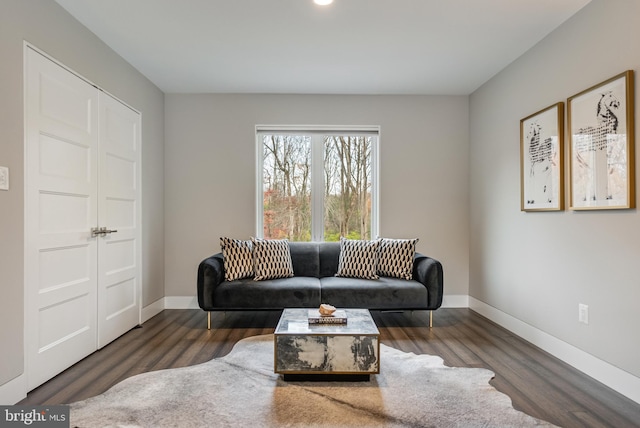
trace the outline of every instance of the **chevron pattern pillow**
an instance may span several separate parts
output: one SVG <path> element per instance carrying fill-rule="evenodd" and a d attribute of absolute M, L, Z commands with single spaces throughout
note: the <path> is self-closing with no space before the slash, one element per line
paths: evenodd
<path fill-rule="evenodd" d="M 335 276 L 342 277 L 348 277 L 366 279 L 378 279 L 376 272 L 376 257 L 379 241 L 377 240 L 372 241 L 362 240 L 351 240 L 341 237 L 340 242 L 340 252 L 338 270 Z"/>
<path fill-rule="evenodd" d="M 252 242 L 249 240 L 243 240 L 233 239 L 226 237 L 220 237 L 220 243 L 223 254 L 224 261 L 225 281 L 231 281 L 254 276 L 252 250 Z"/>
<path fill-rule="evenodd" d="M 252 238 L 253 248 L 253 263 L 255 275 L 254 280 L 257 281 L 269 279 L 285 278 L 294 276 L 288 240 L 265 240 L 257 238 Z"/>
<path fill-rule="evenodd" d="M 412 279 L 413 264 L 416 244 L 419 239 L 393 239 L 381 238 L 378 249 L 377 270 L 378 275 L 383 276 L 400 278 L 408 280 Z"/>

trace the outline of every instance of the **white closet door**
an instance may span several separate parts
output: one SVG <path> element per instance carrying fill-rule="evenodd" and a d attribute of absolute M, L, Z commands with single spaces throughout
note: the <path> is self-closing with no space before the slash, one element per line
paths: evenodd
<path fill-rule="evenodd" d="M 86 82 L 32 50 L 27 48 L 25 90 L 26 113 L 25 278 L 25 335 L 28 371 L 27 380 L 29 389 L 34 388 L 95 350 L 97 342 L 97 239 L 91 236 L 91 230 L 97 223 L 98 91 Z"/>
<path fill-rule="evenodd" d="M 141 119 L 139 114 L 31 48 L 27 48 L 25 62 L 26 144 L 25 257 L 25 334 L 27 385 L 31 390 L 139 324 L 141 305 L 140 183 Z"/>
<path fill-rule="evenodd" d="M 140 148 L 141 122 L 140 115 L 113 98 L 105 94 L 100 95 L 100 129 L 99 162 L 100 166 L 99 191 L 99 222 L 101 227 L 106 227 L 107 231 L 98 240 L 99 261 L 98 266 L 98 348 L 102 347 L 140 323 L 139 283 L 141 269 L 140 224 Z"/>

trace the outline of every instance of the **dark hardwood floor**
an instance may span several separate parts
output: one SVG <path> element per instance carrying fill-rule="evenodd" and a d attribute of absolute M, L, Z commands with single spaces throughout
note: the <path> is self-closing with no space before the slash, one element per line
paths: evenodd
<path fill-rule="evenodd" d="M 440 309 L 434 313 L 434 328 L 428 329 L 428 312 L 371 312 L 380 331 L 382 343 L 407 352 L 423 353 L 441 356 L 448 366 L 488 368 L 497 374 L 490 384 L 511 397 L 514 407 L 533 416 L 563 427 L 640 427 L 640 405 L 576 370 L 469 309 Z M 273 333 L 279 317 L 280 312 L 243 312 L 213 313 L 212 318 L 212 330 L 206 330 L 206 313 L 199 310 L 165 310 L 139 327 L 132 330 L 101 350 L 96 352 L 30 393 L 20 404 L 61 404 L 80 400 L 99 394 L 125 378 L 148 371 L 198 364 L 227 354 L 236 342 L 245 337 Z"/>

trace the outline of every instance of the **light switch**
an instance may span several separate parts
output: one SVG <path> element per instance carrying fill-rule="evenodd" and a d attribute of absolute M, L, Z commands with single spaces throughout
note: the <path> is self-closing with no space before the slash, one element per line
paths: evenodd
<path fill-rule="evenodd" d="M 0 190 L 9 190 L 9 171 L 8 167 L 0 167 Z"/>

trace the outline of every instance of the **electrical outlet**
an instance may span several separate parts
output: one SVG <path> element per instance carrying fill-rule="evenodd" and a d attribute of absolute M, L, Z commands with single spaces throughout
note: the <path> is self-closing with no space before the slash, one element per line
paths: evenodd
<path fill-rule="evenodd" d="M 0 167 L 0 190 L 9 190 L 9 169 L 6 167 Z"/>
<path fill-rule="evenodd" d="M 588 324 L 588 305 L 579 303 L 579 314 L 578 321 L 581 323 Z"/>

